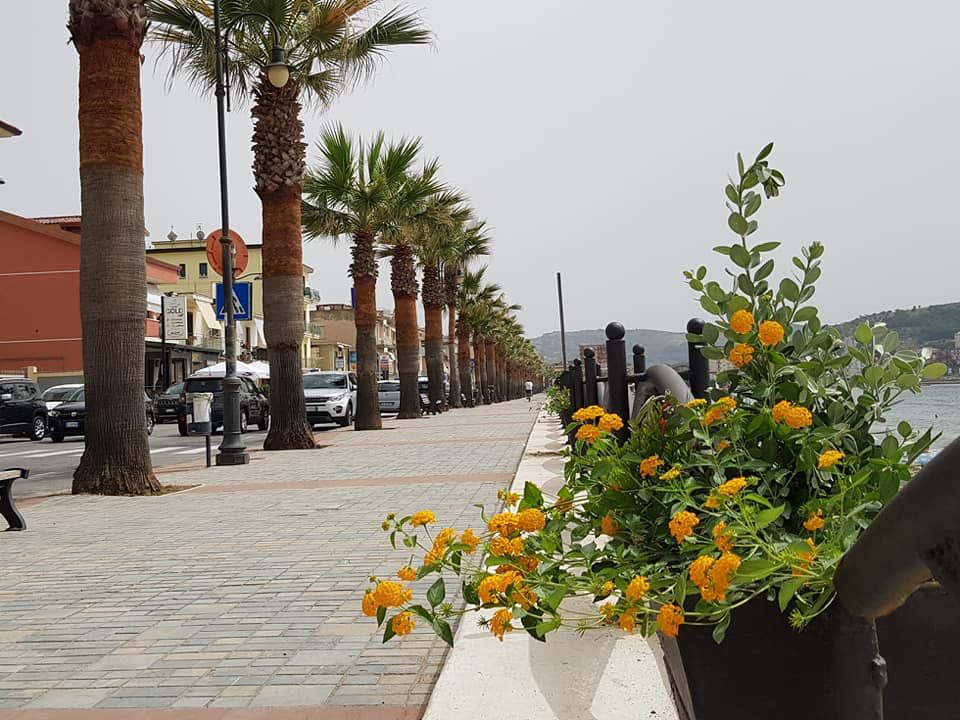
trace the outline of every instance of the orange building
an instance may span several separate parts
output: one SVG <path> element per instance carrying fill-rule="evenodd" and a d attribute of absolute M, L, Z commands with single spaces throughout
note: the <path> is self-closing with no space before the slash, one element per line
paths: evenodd
<path fill-rule="evenodd" d="M 37 221 L 0 211 L 0 354 L 0 371 L 14 371 L 33 366 L 40 372 L 80 376 L 83 367 L 82 340 L 79 299 L 80 238 L 78 234 L 80 218 L 42 218 Z M 177 266 L 146 257 L 147 286 L 177 281 Z M 156 312 L 148 312 L 145 322 L 145 337 L 158 337 L 159 321 Z"/>

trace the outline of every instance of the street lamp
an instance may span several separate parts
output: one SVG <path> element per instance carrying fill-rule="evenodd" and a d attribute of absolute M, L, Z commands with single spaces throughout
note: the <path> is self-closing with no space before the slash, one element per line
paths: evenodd
<path fill-rule="evenodd" d="M 218 466 L 249 464 L 249 456 L 243 443 L 240 430 L 240 380 L 236 373 L 237 355 L 233 294 L 234 280 L 233 248 L 230 236 L 226 156 L 225 113 L 229 106 L 225 78 L 226 66 L 226 54 L 229 42 L 229 33 L 238 21 L 251 16 L 263 19 L 271 28 L 274 42 L 271 52 L 270 61 L 265 67 L 269 81 L 274 87 L 281 88 L 289 81 L 289 69 L 285 62 L 285 53 L 280 42 L 279 31 L 272 19 L 260 13 L 245 13 L 235 18 L 221 36 L 220 23 L 220 0 L 213 0 L 214 15 L 216 84 L 221 217 L 221 238 L 226 324 L 225 332 L 226 360 L 225 376 L 223 382 L 223 437 L 216 460 Z"/>

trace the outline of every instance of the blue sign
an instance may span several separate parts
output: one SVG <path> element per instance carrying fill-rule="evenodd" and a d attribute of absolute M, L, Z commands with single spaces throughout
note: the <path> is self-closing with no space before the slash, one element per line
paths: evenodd
<path fill-rule="evenodd" d="M 350 299 L 351 307 L 356 311 L 356 289 L 352 286 L 350 289 Z"/>
<path fill-rule="evenodd" d="M 351 365 L 356 365 L 357 361 L 357 355 L 356 351 L 351 350 L 350 352 L 349 350 L 349 361 Z"/>
<path fill-rule="evenodd" d="M 233 289 L 234 299 L 234 317 L 236 321 L 252 320 L 252 283 L 246 282 L 234 283 Z M 222 283 L 216 283 L 216 310 L 217 318 L 224 321 L 226 317 L 224 309 L 224 289 Z"/>

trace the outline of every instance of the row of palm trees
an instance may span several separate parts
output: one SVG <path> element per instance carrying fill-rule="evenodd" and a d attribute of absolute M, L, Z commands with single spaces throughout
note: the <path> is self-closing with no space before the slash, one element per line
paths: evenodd
<path fill-rule="evenodd" d="M 452 406 L 475 382 L 486 402 L 508 396 L 519 380 L 520 369 L 534 366 L 536 356 L 498 288 L 484 281 L 483 270 L 470 270 L 470 262 L 488 252 L 489 237 L 459 192 L 442 185 L 435 161 L 413 169 L 421 148 L 418 141 L 356 143 L 339 127 L 323 133 L 320 165 L 306 177 L 306 145 L 303 141 L 303 107 L 324 110 L 347 88 L 372 77 L 389 49 L 430 43 L 431 34 L 417 14 L 395 7 L 382 12 L 380 0 L 219 0 L 222 25 L 232 30 L 224 59 L 233 97 L 251 105 L 254 185 L 262 207 L 264 328 L 271 368 L 271 427 L 264 444 L 266 450 L 314 447 L 313 435 L 306 423 L 299 351 L 304 331 L 301 284 L 303 228 L 311 236 L 350 237 L 353 254 L 350 272 L 356 287 L 360 394 L 356 426 L 361 429 L 380 427 L 376 393 L 375 294 L 378 255 L 389 257 L 396 309 L 404 417 L 414 413 L 419 346 L 416 320 L 417 262 L 422 270 L 431 397 L 442 403 L 443 308 L 449 312 L 448 338 L 458 335 L 457 351 L 448 343 Z M 88 411 L 86 448 L 74 476 L 74 492 L 129 494 L 159 492 L 142 420 L 144 283 L 142 127 L 140 81 L 142 44 L 150 37 L 169 61 L 170 80 L 183 79 L 206 95 L 215 91 L 216 70 L 213 0 L 68 0 L 68 30 L 80 57 L 79 82 L 80 164 L 82 227 L 80 298 Z M 292 74 L 283 88 L 273 87 L 264 71 L 271 54 L 271 25 L 276 29 Z M 469 374 L 470 344 L 476 361 L 476 377 Z"/>

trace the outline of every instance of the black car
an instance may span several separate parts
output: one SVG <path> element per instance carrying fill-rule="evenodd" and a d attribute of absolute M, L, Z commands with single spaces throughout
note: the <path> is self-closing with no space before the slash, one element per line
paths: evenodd
<path fill-rule="evenodd" d="M 171 422 L 176 422 L 178 418 L 178 411 L 181 400 L 180 397 L 183 392 L 184 384 L 183 382 L 172 385 L 155 397 L 154 402 L 156 413 L 156 418 L 158 423 Z"/>
<path fill-rule="evenodd" d="M 49 412 L 49 433 L 53 442 L 62 442 L 66 436 L 85 436 L 85 419 L 86 413 L 84 388 L 80 388 L 67 397 L 62 403 Z M 152 434 L 156 422 L 154 405 L 148 394 L 143 393 L 146 430 L 148 435 Z"/>
<path fill-rule="evenodd" d="M 212 393 L 211 422 L 214 431 L 223 425 L 223 402 L 222 377 L 199 377 L 186 379 L 180 398 L 177 417 L 179 434 L 183 436 L 188 436 L 187 408 L 188 403 L 192 403 L 192 395 L 196 393 Z M 250 423 L 255 423 L 260 430 L 267 430 L 269 423 L 269 400 L 266 394 L 256 386 L 253 381 L 245 377 L 240 377 L 240 405 L 241 411 L 240 432 L 246 432 Z"/>
<path fill-rule="evenodd" d="M 45 402 L 41 399 L 39 389 L 33 381 L 20 377 L 0 377 L 0 434 L 23 435 L 35 441 L 42 440 L 47 430 L 47 410 Z"/>

